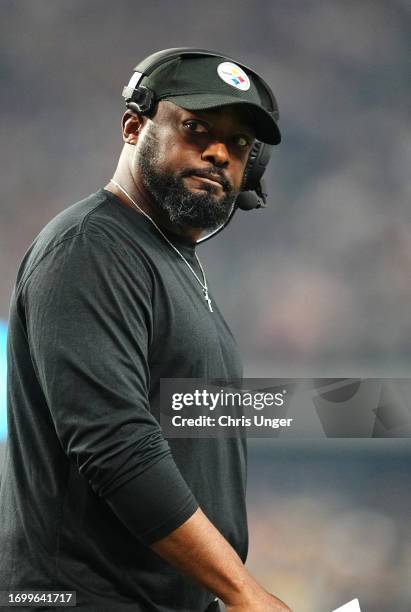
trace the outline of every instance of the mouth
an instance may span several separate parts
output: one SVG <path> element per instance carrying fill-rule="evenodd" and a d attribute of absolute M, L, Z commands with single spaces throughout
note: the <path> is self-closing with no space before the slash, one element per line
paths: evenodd
<path fill-rule="evenodd" d="M 194 174 L 192 174 L 188 176 L 190 177 L 202 181 L 211 185 L 219 187 L 223 190 L 223 181 L 220 177 L 212 175 L 212 176 L 209 175 L 205 176 Z"/>

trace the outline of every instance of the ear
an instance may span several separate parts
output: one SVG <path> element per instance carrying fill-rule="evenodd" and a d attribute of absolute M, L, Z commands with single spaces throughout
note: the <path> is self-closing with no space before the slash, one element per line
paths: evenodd
<path fill-rule="evenodd" d="M 128 109 L 124 114 L 122 118 L 122 127 L 123 141 L 128 144 L 133 145 L 137 144 L 139 133 L 143 127 L 144 121 L 143 117 L 139 114 Z"/>

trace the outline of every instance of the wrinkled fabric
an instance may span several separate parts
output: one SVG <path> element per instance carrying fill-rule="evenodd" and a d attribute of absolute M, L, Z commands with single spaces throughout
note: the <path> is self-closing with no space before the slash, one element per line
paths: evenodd
<path fill-rule="evenodd" d="M 149 548 L 150 544 L 174 531 L 200 507 L 245 561 L 248 542 L 245 504 L 246 452 L 245 439 L 164 439 L 159 423 L 160 378 L 241 378 L 242 372 L 237 346 L 213 299 L 214 312 L 210 314 L 199 285 L 188 268 L 143 216 L 123 205 L 114 195 L 102 190 L 62 212 L 43 229 L 26 254 L 19 270 L 11 304 L 8 343 L 8 438 L 0 495 L 0 589 L 64 589 L 77 590 L 77 610 L 203 611 L 215 597 L 165 562 Z M 169 235 L 194 267 L 194 246 Z"/>

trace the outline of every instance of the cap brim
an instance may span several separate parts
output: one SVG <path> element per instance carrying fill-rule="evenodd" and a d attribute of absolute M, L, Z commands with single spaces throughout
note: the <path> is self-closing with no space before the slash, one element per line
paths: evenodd
<path fill-rule="evenodd" d="M 181 107 L 190 110 L 203 110 L 222 107 L 230 105 L 242 105 L 249 109 L 250 120 L 255 130 L 256 138 L 262 142 L 273 145 L 278 145 L 281 141 L 281 134 L 277 124 L 272 116 L 260 106 L 251 102 L 235 97 L 207 93 L 205 94 L 195 94 L 161 97 Z"/>

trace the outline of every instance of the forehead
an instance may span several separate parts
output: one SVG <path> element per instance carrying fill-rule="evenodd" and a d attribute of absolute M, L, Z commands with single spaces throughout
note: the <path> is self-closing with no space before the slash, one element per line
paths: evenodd
<path fill-rule="evenodd" d="M 238 104 L 228 105 L 223 107 L 204 110 L 192 110 L 184 109 L 168 101 L 160 101 L 158 111 L 159 118 L 167 121 L 171 118 L 179 118 L 183 119 L 192 116 L 203 120 L 212 124 L 223 124 L 227 127 L 228 125 L 235 129 L 240 129 L 254 135 L 254 130 L 250 113 L 246 107 Z"/>

